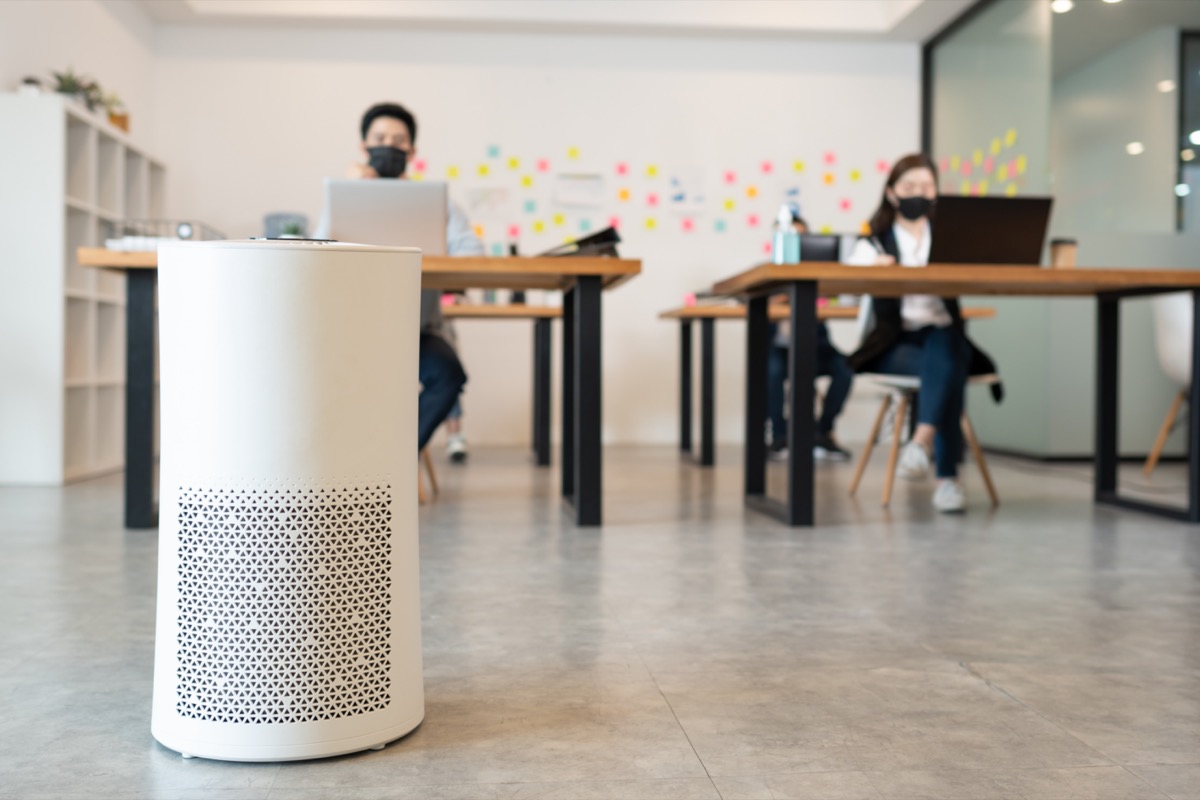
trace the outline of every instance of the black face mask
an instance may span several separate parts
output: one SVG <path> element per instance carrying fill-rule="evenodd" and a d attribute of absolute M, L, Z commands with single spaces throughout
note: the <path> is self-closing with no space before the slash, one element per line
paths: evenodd
<path fill-rule="evenodd" d="M 935 204 L 935 201 L 922 196 L 913 196 L 899 199 L 896 207 L 901 216 L 911 221 L 914 221 L 926 216 Z"/>
<path fill-rule="evenodd" d="M 378 146 L 367 148 L 369 164 L 381 178 L 397 178 L 404 174 L 407 163 L 407 151 L 398 148 L 387 146 Z"/>

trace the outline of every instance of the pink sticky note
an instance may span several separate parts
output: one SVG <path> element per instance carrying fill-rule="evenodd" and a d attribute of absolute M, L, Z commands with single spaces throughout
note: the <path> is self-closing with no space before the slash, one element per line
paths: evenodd
<path fill-rule="evenodd" d="M 1018 175 L 1017 166 L 1017 159 L 1015 158 L 1009 161 L 1008 166 L 1008 172 L 1010 177 Z"/>
<path fill-rule="evenodd" d="M 629 171 L 629 167 L 627 163 L 623 162 L 619 162 L 616 166 L 616 174 L 620 176 L 626 176 Z"/>
<path fill-rule="evenodd" d="M 773 170 L 773 165 L 771 161 L 763 161 L 761 165 L 761 171 L 765 174 L 770 174 Z"/>
<path fill-rule="evenodd" d="M 995 163 L 993 157 L 989 155 L 984 159 L 983 166 L 985 173 L 990 174 L 993 172 Z"/>
<path fill-rule="evenodd" d="M 647 205 L 652 207 L 656 207 L 659 202 L 659 196 L 655 193 L 649 193 L 646 198 Z"/>
<path fill-rule="evenodd" d="M 611 216 L 608 220 L 608 226 L 615 229 L 619 229 L 621 224 L 619 217 L 615 216 Z"/>
<path fill-rule="evenodd" d="M 684 294 L 684 307 L 691 307 L 695 306 L 697 301 L 695 293 L 691 292 Z"/>
<path fill-rule="evenodd" d="M 536 169 L 540 172 L 548 172 L 550 168 L 550 163 L 548 159 L 543 158 L 537 160 L 536 165 Z"/>
<path fill-rule="evenodd" d="M 968 159 L 963 159 L 961 165 L 961 171 L 962 175 L 967 176 L 971 174 L 972 168 L 972 162 Z"/>
<path fill-rule="evenodd" d="M 455 295 L 446 293 L 448 294 L 442 294 L 440 298 L 440 302 L 442 306 L 451 306 L 455 304 Z"/>
<path fill-rule="evenodd" d="M 879 159 L 876 163 L 876 170 L 881 173 L 888 173 L 891 167 L 889 162 L 883 159 Z"/>
<path fill-rule="evenodd" d="M 759 225 L 760 219 L 757 214 L 750 214 L 747 218 L 747 225 L 751 227 L 756 227 Z"/>
<path fill-rule="evenodd" d="M 689 218 L 684 218 L 682 221 L 682 229 L 686 232 L 690 232 L 694 230 L 695 224 L 693 219 Z"/>
<path fill-rule="evenodd" d="M 763 248 L 764 254 L 770 255 L 773 249 L 772 247 L 772 243 L 768 241 L 764 243 Z"/>
<path fill-rule="evenodd" d="M 422 173 L 426 172 L 426 168 L 427 164 L 424 159 L 417 159 L 412 162 L 412 167 L 415 172 Z"/>
<path fill-rule="evenodd" d="M 844 197 L 839 203 L 839 208 L 843 211 L 850 211 L 852 207 L 852 203 L 850 199 Z"/>
<path fill-rule="evenodd" d="M 730 170 L 725 172 L 723 178 L 725 183 L 732 184 L 736 182 L 737 178 L 736 173 Z"/>
<path fill-rule="evenodd" d="M 832 151 L 827 151 L 823 156 L 823 160 L 826 165 L 832 165 L 836 163 L 836 154 Z"/>
<path fill-rule="evenodd" d="M 817 301 L 817 307 L 819 308 L 824 307 L 829 305 L 829 301 L 828 298 L 820 297 Z"/>
<path fill-rule="evenodd" d="M 941 172 L 945 173 L 949 172 L 949 158 L 942 158 L 939 167 Z"/>
<path fill-rule="evenodd" d="M 509 226 L 507 230 L 507 234 L 508 238 L 513 239 L 517 239 L 520 235 L 520 227 L 515 224 Z"/>

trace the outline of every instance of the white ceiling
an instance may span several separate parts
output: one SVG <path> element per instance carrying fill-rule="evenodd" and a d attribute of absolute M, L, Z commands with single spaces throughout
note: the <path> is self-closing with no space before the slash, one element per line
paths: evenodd
<path fill-rule="evenodd" d="M 414 28 L 456 30 L 488 30 L 679 35 L 876 39 L 919 42 L 933 35 L 972 4 L 972 0 L 138 0 L 140 6 L 154 22 L 181 24 L 261 25 Z"/>

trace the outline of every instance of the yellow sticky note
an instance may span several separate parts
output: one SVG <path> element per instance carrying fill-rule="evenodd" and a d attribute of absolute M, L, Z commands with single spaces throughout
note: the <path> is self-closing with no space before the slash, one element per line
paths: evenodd
<path fill-rule="evenodd" d="M 849 174 L 849 179 L 853 182 L 858 182 L 861 178 L 861 172 L 857 169 L 852 169 Z"/>
<path fill-rule="evenodd" d="M 459 170 L 457 166 L 449 166 L 447 169 L 447 178 L 452 179 L 456 179 L 459 175 Z"/>
<path fill-rule="evenodd" d="M 533 178 L 529 175 L 524 175 L 521 180 L 522 186 L 526 188 L 531 188 L 533 185 Z"/>
<path fill-rule="evenodd" d="M 871 228 L 869 222 L 864 220 L 860 225 L 860 234 L 866 236 L 871 234 Z"/>
<path fill-rule="evenodd" d="M 473 226 L 473 230 L 476 236 L 477 237 L 482 239 L 484 236 L 484 227 L 477 224 Z"/>
<path fill-rule="evenodd" d="M 724 201 L 723 206 L 726 211 L 730 211 L 734 210 L 735 206 L 735 200 L 729 198 Z"/>
<path fill-rule="evenodd" d="M 628 201 L 631 196 L 631 191 L 627 188 L 621 188 L 618 193 L 618 199 L 622 201 Z"/>
<path fill-rule="evenodd" d="M 1018 188 L 1015 183 L 1010 183 L 1006 188 L 1005 192 L 1006 196 L 1011 197 L 1017 195 Z"/>
<path fill-rule="evenodd" d="M 577 159 L 580 154 L 579 147 L 570 147 L 567 151 L 567 157 L 570 159 Z"/>
<path fill-rule="evenodd" d="M 1001 142 L 999 138 L 997 138 L 992 141 L 990 149 L 990 153 L 993 155 L 998 155 L 1001 150 Z"/>
<path fill-rule="evenodd" d="M 830 225 L 823 225 L 820 229 L 820 233 L 825 235 L 832 234 L 833 230 Z"/>
<path fill-rule="evenodd" d="M 479 176 L 483 177 L 489 175 L 489 168 L 487 164 L 480 164 L 477 169 Z"/>
<path fill-rule="evenodd" d="M 950 167 L 951 171 L 958 171 L 961 166 L 961 160 L 959 156 L 956 155 L 951 157 L 950 162 Z"/>
<path fill-rule="evenodd" d="M 748 186 L 746 189 L 746 193 L 747 197 L 752 199 L 758 196 L 758 189 L 754 186 Z"/>
<path fill-rule="evenodd" d="M 805 162 L 801 160 L 796 160 L 798 161 L 794 161 L 792 166 L 794 171 L 799 173 L 805 171 Z"/>
<path fill-rule="evenodd" d="M 825 185 L 832 186 L 835 182 L 835 177 L 833 173 L 825 173 L 823 177 L 823 181 Z"/>
<path fill-rule="evenodd" d="M 648 230 L 654 230 L 657 225 L 656 219 L 652 217 L 647 217 L 645 223 L 645 225 Z"/>
<path fill-rule="evenodd" d="M 996 176 L 998 181 L 1003 182 L 1007 181 L 1008 175 L 1008 168 L 1007 164 L 1003 163 L 998 166 Z"/>
<path fill-rule="evenodd" d="M 562 213 L 557 213 L 553 215 L 553 224 L 557 226 L 563 225 L 565 221 L 565 217 Z"/>
<path fill-rule="evenodd" d="M 538 233 L 542 233 L 545 229 L 545 223 L 541 220 L 535 220 L 531 226 L 534 232 Z"/>
<path fill-rule="evenodd" d="M 1008 147 L 1013 147 L 1017 139 L 1017 132 L 1015 129 L 1011 129 L 1006 132 L 1005 139 L 1005 145 Z"/>
<path fill-rule="evenodd" d="M 979 186 L 979 193 L 982 197 L 982 195 L 987 195 L 989 190 L 989 183 L 986 179 L 980 181 Z"/>
<path fill-rule="evenodd" d="M 960 185 L 960 194 L 965 196 L 970 194 L 971 189 L 971 185 L 970 181 L 963 180 Z"/>
<path fill-rule="evenodd" d="M 981 165 L 983 160 L 983 153 L 981 149 L 976 149 L 973 153 L 972 160 L 973 164 L 977 166 Z"/>
<path fill-rule="evenodd" d="M 1017 157 L 1017 174 L 1022 176 L 1025 172 L 1027 167 L 1027 160 L 1025 155 L 1021 155 Z"/>
<path fill-rule="evenodd" d="M 425 177 L 423 173 L 413 173 L 410 177 L 411 180 L 416 181 L 421 181 Z"/>
<path fill-rule="evenodd" d="M 655 165 L 648 165 L 646 169 L 646 176 L 652 178 L 658 176 L 658 167 Z"/>
<path fill-rule="evenodd" d="M 520 164 L 519 159 L 515 157 L 510 157 L 507 162 L 509 169 L 515 170 L 519 168 Z"/>

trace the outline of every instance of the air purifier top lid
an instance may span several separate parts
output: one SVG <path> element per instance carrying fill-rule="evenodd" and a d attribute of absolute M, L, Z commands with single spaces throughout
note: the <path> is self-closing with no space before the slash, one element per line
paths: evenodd
<path fill-rule="evenodd" d="M 170 248 L 239 249 L 300 250 L 310 251 L 314 249 L 325 251 L 360 252 L 381 252 L 421 254 L 420 248 L 412 247 L 383 246 L 344 242 L 333 240 L 287 238 L 274 239 L 255 238 L 251 239 L 229 240 L 179 241 L 163 242 L 159 244 L 159 249 Z"/>

